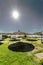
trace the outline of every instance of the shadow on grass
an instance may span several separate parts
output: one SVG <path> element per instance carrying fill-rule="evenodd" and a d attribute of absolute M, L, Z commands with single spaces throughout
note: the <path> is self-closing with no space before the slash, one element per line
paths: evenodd
<path fill-rule="evenodd" d="M 16 52 L 25 52 L 32 51 L 34 48 L 35 47 L 31 44 L 23 42 L 19 42 L 11 44 L 8 46 L 8 50 L 9 49 Z"/>
<path fill-rule="evenodd" d="M 0 42 L 0 46 L 1 45 L 4 43 Z"/>

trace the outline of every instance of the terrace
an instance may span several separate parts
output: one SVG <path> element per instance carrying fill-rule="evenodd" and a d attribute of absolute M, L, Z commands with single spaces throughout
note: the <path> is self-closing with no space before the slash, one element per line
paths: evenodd
<path fill-rule="evenodd" d="M 41 41 L 41 39 L 39 39 L 38 37 L 33 37 L 32 35 L 31 37 L 27 37 L 27 36 L 25 37 L 25 34 L 24 37 L 21 37 L 21 39 L 19 39 L 20 37 L 17 37 L 16 38 L 14 37 L 14 38 L 10 38 L 10 37 L 9 38 L 8 37 L 7 38 L 6 37 L 3 39 L 3 41 L 0 41 L 0 51 L 1 53 L 0 53 L 0 56 L 1 57 L 0 60 L 1 61 L 0 64 L 2 64 L 5 65 L 6 64 L 8 65 L 8 64 L 12 64 L 13 65 L 14 64 L 18 65 L 20 63 L 21 64 L 21 61 L 23 63 L 24 62 L 24 64 L 26 63 L 26 64 L 29 63 L 30 65 L 33 65 L 34 64 L 35 65 L 35 62 L 36 62 L 36 65 L 38 64 L 38 65 L 42 65 L 43 64 L 43 62 L 42 62 L 42 56 L 40 55 L 40 60 L 39 57 L 37 57 L 37 55 L 38 53 L 43 53 L 43 45 Z M 26 57 L 28 60 L 26 60 Z M 18 38 L 19 40 L 16 39 Z M 22 59 L 20 60 L 20 58 Z M 29 60 L 30 60 L 30 63 Z M 5 52 L 7 52 L 5 53 Z M 23 60 L 23 59 L 25 59 Z M 13 62 L 11 63 L 11 62 Z M 24 37 L 25 37 L 25 38 Z M 11 39 L 12 39 L 12 40 Z M 38 59 L 38 60 L 37 59 Z M 26 60 L 26 61 L 25 61 Z M 28 61 L 28 62 L 27 62 Z M 18 62 L 18 63 L 17 62 Z M 17 63 L 17 64 L 16 63 Z"/>

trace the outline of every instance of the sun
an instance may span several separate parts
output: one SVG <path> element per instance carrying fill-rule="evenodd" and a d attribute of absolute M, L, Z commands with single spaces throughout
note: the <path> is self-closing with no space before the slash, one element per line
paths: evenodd
<path fill-rule="evenodd" d="M 12 14 L 13 18 L 18 19 L 19 18 L 19 14 L 18 11 L 13 11 Z"/>

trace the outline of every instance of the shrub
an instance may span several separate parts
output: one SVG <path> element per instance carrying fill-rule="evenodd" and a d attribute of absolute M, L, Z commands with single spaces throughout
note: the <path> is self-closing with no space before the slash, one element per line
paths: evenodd
<path fill-rule="evenodd" d="M 13 38 L 12 37 L 11 41 L 19 41 L 19 39 Z"/>
<path fill-rule="evenodd" d="M 39 39 L 35 38 L 28 38 L 27 41 L 37 41 Z"/>
<path fill-rule="evenodd" d="M 43 59 L 41 60 L 39 61 L 41 61 L 41 65 L 43 65 Z"/>
<path fill-rule="evenodd" d="M 6 35 L 2 35 L 2 39 L 8 38 L 8 36 Z"/>

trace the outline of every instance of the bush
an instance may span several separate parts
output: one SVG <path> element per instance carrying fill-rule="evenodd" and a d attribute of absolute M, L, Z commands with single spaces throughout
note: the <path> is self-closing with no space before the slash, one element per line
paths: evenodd
<path fill-rule="evenodd" d="M 37 41 L 39 39 L 35 38 L 28 38 L 27 41 Z"/>
<path fill-rule="evenodd" d="M 28 37 L 26 36 L 28 35 L 24 34 L 24 38 Z"/>
<path fill-rule="evenodd" d="M 41 65 L 43 65 L 43 59 L 41 60 L 39 61 L 41 61 Z"/>
<path fill-rule="evenodd" d="M 2 35 L 2 39 L 8 38 L 8 36 L 6 35 Z"/>
<path fill-rule="evenodd" d="M 19 39 L 13 38 L 12 37 L 11 41 L 21 41 Z"/>

